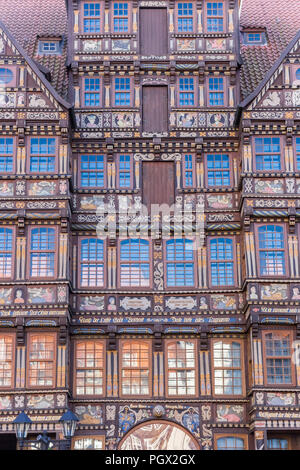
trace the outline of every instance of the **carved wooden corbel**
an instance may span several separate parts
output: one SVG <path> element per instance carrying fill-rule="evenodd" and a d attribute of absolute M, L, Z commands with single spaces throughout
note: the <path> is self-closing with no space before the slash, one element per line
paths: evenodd
<path fill-rule="evenodd" d="M 20 317 L 19 316 L 16 320 L 17 329 L 16 334 L 17 346 L 24 346 L 25 344 L 25 331 L 24 322 L 24 318 Z"/>
<path fill-rule="evenodd" d="M 116 326 L 114 325 L 109 325 L 108 328 L 108 336 L 107 349 L 108 351 L 112 351 L 117 350 L 117 345 L 116 330 Z"/>

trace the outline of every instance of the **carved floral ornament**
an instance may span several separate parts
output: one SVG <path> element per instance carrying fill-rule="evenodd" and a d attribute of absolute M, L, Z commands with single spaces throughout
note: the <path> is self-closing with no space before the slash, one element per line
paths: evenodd
<path fill-rule="evenodd" d="M 169 153 L 163 153 L 161 156 L 161 160 L 166 161 L 181 161 L 182 157 L 183 156 L 179 153 L 167 154 Z M 134 155 L 134 160 L 137 161 L 152 161 L 155 159 L 155 155 L 153 153 L 145 154 L 137 153 L 135 154 Z"/>

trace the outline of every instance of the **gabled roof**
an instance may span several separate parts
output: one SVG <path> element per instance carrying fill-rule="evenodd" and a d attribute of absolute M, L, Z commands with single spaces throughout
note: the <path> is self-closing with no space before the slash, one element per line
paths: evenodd
<path fill-rule="evenodd" d="M 51 74 L 51 84 L 62 98 L 66 99 L 68 95 L 68 76 L 66 64 L 68 31 L 67 28 L 67 16 L 65 0 L 0 0 L 0 18 L 12 35 L 31 58 L 49 70 Z M 38 55 L 38 37 L 63 38 L 62 55 Z"/>
<path fill-rule="evenodd" d="M 8 30 L 6 26 L 0 20 L 0 32 L 4 31 L 3 32 L 6 37 L 13 45 L 18 52 L 25 60 L 29 66 L 33 71 L 45 87 L 56 101 L 66 109 L 70 109 L 72 105 L 62 98 L 45 77 L 44 73 L 40 69 L 32 58 L 28 56 L 27 52 L 23 48 Z M 5 36 L 4 39 L 5 41 Z"/>
<path fill-rule="evenodd" d="M 285 49 L 295 37 L 300 29 L 300 0 L 242 0 L 240 19 L 240 26 L 241 30 L 249 28 L 266 28 L 268 43 L 263 46 L 252 46 L 241 44 L 241 54 L 243 62 L 241 69 L 241 96 L 242 100 L 252 93 L 263 80 L 268 72 L 279 58 Z"/>

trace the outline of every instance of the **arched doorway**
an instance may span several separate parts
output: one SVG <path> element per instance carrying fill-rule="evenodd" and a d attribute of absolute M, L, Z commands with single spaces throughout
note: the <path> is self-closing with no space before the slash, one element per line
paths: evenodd
<path fill-rule="evenodd" d="M 199 450 L 200 448 L 198 443 L 191 433 L 181 426 L 167 421 L 160 420 L 158 421 L 147 421 L 135 427 L 124 436 L 119 445 L 119 450 Z"/>

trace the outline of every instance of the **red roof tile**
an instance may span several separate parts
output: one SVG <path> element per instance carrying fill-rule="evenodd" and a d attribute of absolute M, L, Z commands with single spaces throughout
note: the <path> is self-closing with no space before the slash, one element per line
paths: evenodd
<path fill-rule="evenodd" d="M 263 79 L 274 63 L 298 32 L 300 28 L 300 0 L 243 0 L 241 9 L 240 24 L 242 30 L 248 28 L 266 28 L 268 40 L 267 46 L 253 46 L 241 45 L 241 53 L 243 60 L 243 65 L 241 69 L 241 91 L 243 99 L 251 93 L 259 84 Z"/>
<path fill-rule="evenodd" d="M 63 98 L 66 98 L 68 89 L 67 82 L 67 71 L 66 67 L 67 47 L 67 16 L 65 0 L 0 0 L 1 20 L 10 32 L 33 60 L 47 68 L 51 73 L 51 84 Z M 38 36 L 51 38 L 60 37 L 64 38 L 62 55 L 38 55 Z"/>

